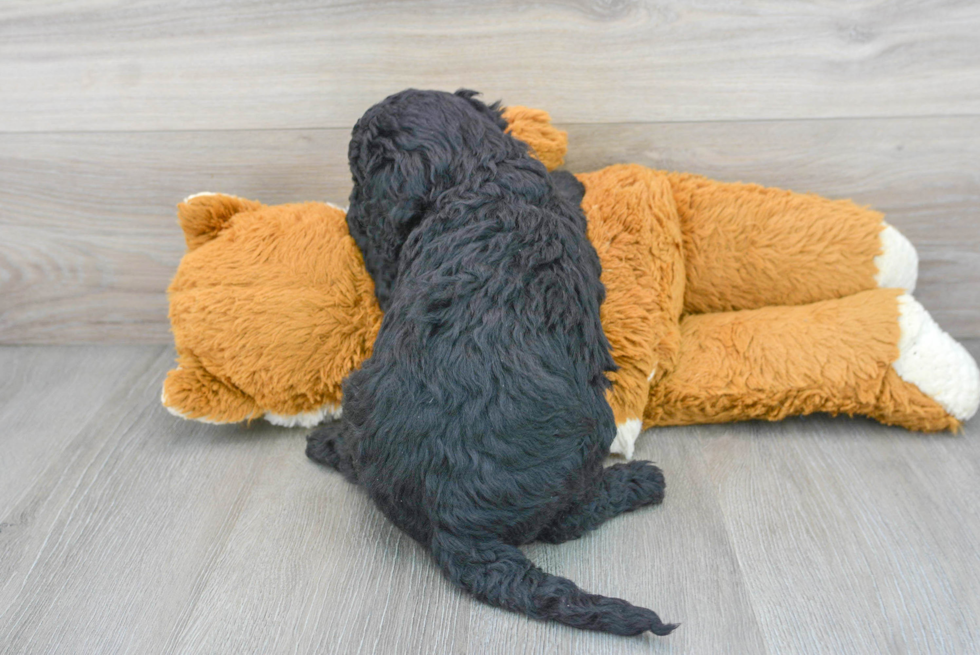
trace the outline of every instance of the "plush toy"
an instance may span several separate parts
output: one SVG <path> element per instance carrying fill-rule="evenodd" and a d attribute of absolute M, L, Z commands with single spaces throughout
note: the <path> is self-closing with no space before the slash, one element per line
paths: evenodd
<path fill-rule="evenodd" d="M 850 203 L 745 184 L 721 183 L 691 174 L 662 172 L 635 165 L 619 165 L 576 176 L 587 189 L 582 204 L 589 223 L 589 237 L 601 258 L 607 295 L 601 315 L 617 366 L 609 396 L 619 429 L 612 450 L 630 458 L 637 435 L 647 427 L 787 417 L 818 412 L 867 416 L 916 431 L 956 430 L 980 405 L 980 371 L 966 350 L 940 329 L 912 295 L 918 273 L 914 247 L 877 213 Z M 271 206 L 226 195 L 199 194 L 178 205 L 178 215 L 189 248 L 169 289 L 170 317 L 179 360 L 164 382 L 162 404 L 179 416 L 218 424 L 262 418 L 279 425 L 308 427 L 340 412 L 342 379 L 368 357 L 382 318 L 369 278 L 340 209 L 322 202 Z M 567 140 L 542 111 L 513 106 L 504 112 L 510 128 L 550 170 L 563 163 Z"/>

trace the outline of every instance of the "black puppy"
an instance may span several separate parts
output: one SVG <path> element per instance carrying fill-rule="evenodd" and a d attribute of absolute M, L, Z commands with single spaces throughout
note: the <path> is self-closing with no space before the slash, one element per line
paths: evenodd
<path fill-rule="evenodd" d="M 320 426 L 309 438 L 307 456 L 335 468 L 363 487 L 391 520 L 429 550 L 450 580 L 489 604 L 577 627 L 626 635 L 649 631 L 667 635 L 675 626 L 663 623 L 654 612 L 620 600 L 586 593 L 569 580 L 542 572 L 516 546 L 537 540 L 556 543 L 578 537 L 615 515 L 663 500 L 664 481 L 660 470 L 646 461 L 602 467 L 617 428 L 604 395 L 614 365 L 598 316 L 604 293 L 598 256 L 587 238 L 583 212 L 560 195 L 542 164 L 529 156 L 525 145 L 505 134 L 499 109 L 479 102 L 470 91 L 450 93 L 410 90 L 391 96 L 368 111 L 355 125 L 348 154 L 354 182 L 347 218 L 350 230 L 363 254 L 385 316 L 371 358 L 345 380 L 342 420 Z"/>

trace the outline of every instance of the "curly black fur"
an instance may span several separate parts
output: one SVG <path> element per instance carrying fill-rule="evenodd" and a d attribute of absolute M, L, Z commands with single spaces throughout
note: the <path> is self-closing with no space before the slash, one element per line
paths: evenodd
<path fill-rule="evenodd" d="M 615 368 L 598 314 L 604 295 L 598 256 L 586 237 L 584 214 L 560 194 L 543 166 L 528 155 L 525 145 L 506 135 L 497 106 L 485 106 L 466 90 L 454 94 L 409 90 L 390 97 L 370 109 L 354 127 L 349 155 L 354 184 L 348 216 L 350 230 L 362 251 L 385 315 L 370 359 L 344 382 L 343 419 L 319 427 L 309 438 L 307 454 L 362 486 L 391 520 L 429 550 L 450 580 L 490 604 L 576 627 L 619 634 L 668 633 L 676 626 L 663 623 L 654 612 L 620 600 L 585 593 L 569 580 L 541 572 L 516 546 L 536 540 L 560 542 L 578 537 L 615 515 L 663 500 L 664 481 L 660 470 L 646 461 L 602 467 L 617 428 L 603 392 L 610 386 L 605 373 Z M 581 186 L 566 178 L 558 182 L 569 195 L 580 197 Z"/>

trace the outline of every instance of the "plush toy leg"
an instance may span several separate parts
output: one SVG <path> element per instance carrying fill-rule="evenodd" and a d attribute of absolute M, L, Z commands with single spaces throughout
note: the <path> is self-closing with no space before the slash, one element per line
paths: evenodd
<path fill-rule="evenodd" d="M 616 165 L 594 172 L 577 176 L 586 189 L 581 203 L 588 220 L 588 235 L 602 262 L 602 277 L 607 294 L 601 308 L 602 323 L 618 368 L 607 376 L 613 384 L 606 394 L 617 424 L 617 433 L 610 451 L 631 458 L 634 443 L 642 429 L 642 418 L 651 382 L 672 367 L 680 343 L 679 318 L 682 310 L 685 280 L 680 227 L 670 185 L 664 175 L 638 165 Z"/>
<path fill-rule="evenodd" d="M 726 422 L 749 419 L 777 420 L 789 416 L 822 412 L 869 416 L 885 423 L 922 431 L 955 430 L 976 411 L 980 396 L 980 374 L 970 354 L 939 329 L 919 304 L 896 289 L 878 289 L 839 299 L 795 307 L 773 307 L 747 311 L 687 316 L 681 324 L 681 350 L 676 368 L 652 389 L 644 426 Z"/>
<path fill-rule="evenodd" d="M 260 417 L 263 413 L 252 398 L 214 377 L 194 355 L 181 354 L 178 359 L 178 367 L 169 372 L 164 382 L 161 400 L 163 405 L 173 414 L 182 418 L 217 424 L 238 422 Z"/>
<path fill-rule="evenodd" d="M 698 313 L 752 309 L 775 305 L 798 305 L 842 297 L 873 288 L 901 288 L 911 293 L 915 285 L 919 261 L 914 248 L 898 231 L 884 222 L 882 215 L 844 200 L 834 200 L 755 185 L 717 182 L 697 175 L 669 173 L 683 232 L 687 280 L 685 295 L 685 312 Z"/>

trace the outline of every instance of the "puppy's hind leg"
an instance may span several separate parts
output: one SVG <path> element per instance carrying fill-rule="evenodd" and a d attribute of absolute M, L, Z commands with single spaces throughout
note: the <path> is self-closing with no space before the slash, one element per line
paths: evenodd
<path fill-rule="evenodd" d="M 320 425 L 311 433 L 307 437 L 306 455 L 314 461 L 331 467 L 342 473 L 352 483 L 357 483 L 357 475 L 349 446 L 345 439 L 346 431 L 346 423 L 342 420 L 329 421 Z"/>
<path fill-rule="evenodd" d="M 586 532 L 595 529 L 604 522 L 620 514 L 634 510 L 646 505 L 662 503 L 664 496 L 665 483 L 662 471 L 651 463 L 643 461 L 625 462 L 603 469 L 603 475 L 591 499 L 581 504 L 571 506 L 557 516 L 555 520 L 538 534 L 538 540 L 553 543 L 559 543 L 578 538 Z"/>

